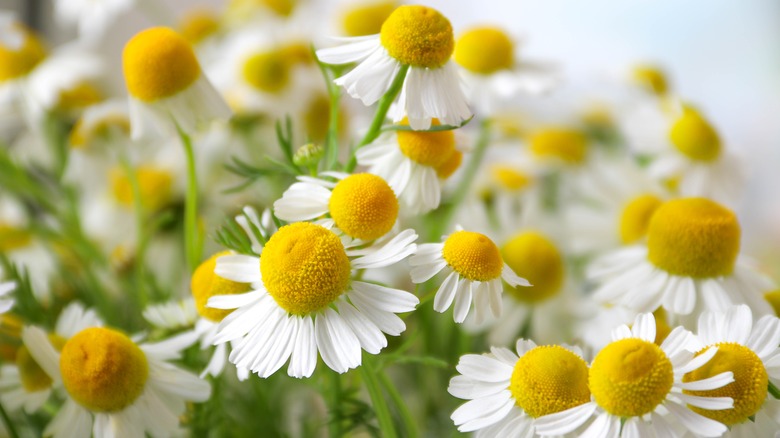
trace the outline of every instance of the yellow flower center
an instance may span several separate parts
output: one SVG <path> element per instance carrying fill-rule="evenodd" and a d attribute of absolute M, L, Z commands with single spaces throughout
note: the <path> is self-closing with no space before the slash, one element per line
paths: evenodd
<path fill-rule="evenodd" d="M 130 94 L 137 99 L 147 102 L 151 102 L 175 95 L 186 89 L 198 79 L 201 73 L 200 66 L 191 46 L 187 40 L 173 30 L 163 27 L 155 27 L 140 32 L 133 37 L 125 46 L 123 54 L 123 68 L 127 87 Z"/>
<path fill-rule="evenodd" d="M 590 389 L 597 404 L 611 414 L 621 417 L 629 417 L 640 416 L 651 412 L 666 398 L 672 387 L 674 378 L 672 364 L 658 345 L 636 338 L 627 338 L 609 344 L 598 353 L 591 366 L 589 376 Z"/>
<path fill-rule="evenodd" d="M 254 88 L 262 92 L 271 93 L 277 93 L 284 89 L 288 84 L 290 80 L 290 66 L 287 60 L 281 51 L 276 50 L 268 52 L 258 53 L 251 56 L 244 62 L 242 72 L 244 79 Z"/>
<path fill-rule="evenodd" d="M 531 303 L 543 301 L 558 294 L 562 287 L 565 269 L 563 257 L 556 246 L 542 234 L 531 231 L 527 231 L 518 234 L 509 240 L 503 247 L 501 252 L 505 263 L 519 276 L 528 280 L 532 286 L 526 287 L 507 287 L 506 290 L 514 297 L 521 301 Z"/>
<path fill-rule="evenodd" d="M 780 290 L 776 290 L 769 292 L 764 295 L 765 300 L 769 302 L 773 309 L 775 313 L 775 315 L 780 316 Z"/>
<path fill-rule="evenodd" d="M 303 123 L 306 130 L 307 138 L 314 142 L 320 142 L 324 141 L 328 133 L 330 121 L 330 102 L 327 95 L 318 93 L 311 99 L 303 116 Z M 344 132 L 348 125 L 348 116 L 345 111 L 340 111 L 338 115 L 338 132 Z"/>
<path fill-rule="evenodd" d="M 447 179 L 455 173 L 462 163 L 463 159 L 463 153 L 457 149 L 453 149 L 448 158 L 441 164 L 435 168 L 437 175 L 440 179 Z"/>
<path fill-rule="evenodd" d="M 512 68 L 514 61 L 514 44 L 508 35 L 501 30 L 491 27 L 481 27 L 465 32 L 458 40 L 455 46 L 454 55 L 455 61 L 466 69 L 474 73 L 488 75 L 500 70 Z"/>
<path fill-rule="evenodd" d="M 51 388 L 52 380 L 39 365 L 30 354 L 26 346 L 20 346 L 16 353 L 15 361 L 19 374 L 22 385 L 26 392 L 35 392 Z M 48 336 L 50 342 L 54 345 L 57 350 L 61 350 L 67 340 L 53 333 Z"/>
<path fill-rule="evenodd" d="M 437 168 L 444 165 L 455 151 L 455 141 L 454 132 L 451 130 L 427 132 L 421 131 L 410 131 L 400 130 L 396 133 L 398 143 L 401 151 L 406 157 L 419 164 L 426 166 Z M 432 126 L 439 126 L 438 120 L 432 120 Z M 407 124 L 406 119 L 402 124 Z"/>
<path fill-rule="evenodd" d="M 92 147 L 94 143 L 100 140 L 110 141 L 113 136 L 129 136 L 130 132 L 130 121 L 125 115 L 111 114 L 91 124 L 85 123 L 85 118 L 79 118 L 69 134 L 69 143 L 72 148 L 81 149 L 88 149 Z"/>
<path fill-rule="evenodd" d="M 493 178 L 498 184 L 500 186 L 510 191 L 518 191 L 524 189 L 530 184 L 531 180 L 530 176 L 514 168 L 503 165 L 494 165 L 491 170 Z"/>
<path fill-rule="evenodd" d="M 721 150 L 721 144 L 719 136 L 711 124 L 700 115 L 699 112 L 690 108 L 686 108 L 681 116 L 673 125 L 669 133 L 670 139 L 673 145 L 684 155 L 694 161 L 710 162 L 715 160 L 720 156 Z"/>
<path fill-rule="evenodd" d="M 398 201 L 392 189 L 381 177 L 367 173 L 351 175 L 340 181 L 333 190 L 329 203 L 329 211 L 337 226 L 348 235 L 355 238 L 366 240 L 374 240 L 386 234 L 394 225 L 398 215 Z"/>
<path fill-rule="evenodd" d="M 668 84 L 667 79 L 663 71 L 654 66 L 648 65 L 637 65 L 631 72 L 632 79 L 639 85 L 659 96 L 664 95 L 668 89 Z"/>
<path fill-rule="evenodd" d="M 82 82 L 69 89 L 60 92 L 57 105 L 57 109 L 61 111 L 69 111 L 81 109 L 100 102 L 104 99 L 103 93 L 94 85 L 87 82 Z"/>
<path fill-rule="evenodd" d="M 32 235 L 28 230 L 6 224 L 0 223 L 0 251 L 3 253 L 26 247 L 32 242 Z"/>
<path fill-rule="evenodd" d="M 723 372 L 731 371 L 734 375 L 734 382 L 717 389 L 706 391 L 684 391 L 684 393 L 708 397 L 731 397 L 734 401 L 734 407 L 730 409 L 714 411 L 688 406 L 693 410 L 702 415 L 720 422 L 728 426 L 744 422 L 761 408 L 767 396 L 768 380 L 768 375 L 760 358 L 751 349 L 736 343 L 717 343 L 718 351 L 710 361 L 701 367 L 683 376 L 683 382 L 695 381 L 715 376 Z M 696 354 L 703 353 L 706 348 Z"/>
<path fill-rule="evenodd" d="M 452 28 L 449 20 L 434 9 L 424 6 L 409 5 L 401 6 L 394 10 L 381 26 L 380 41 L 391 57 L 403 64 L 423 68 L 437 68 L 443 66 L 451 57 L 454 47 L 454 38 Z"/>
<path fill-rule="evenodd" d="M 185 15 L 179 25 L 180 33 L 186 40 L 192 44 L 197 44 L 218 31 L 219 27 L 219 20 L 212 12 L 205 10 L 195 10 Z"/>
<path fill-rule="evenodd" d="M 568 164 L 580 164 L 585 160 L 587 152 L 587 137 L 582 133 L 573 129 L 561 128 L 548 128 L 533 135 L 530 141 L 530 149 L 532 154 L 540 158 L 557 158 Z"/>
<path fill-rule="evenodd" d="M 296 4 L 296 0 L 259 0 L 259 2 L 271 10 L 278 15 L 284 17 L 289 17 L 295 9 Z"/>
<path fill-rule="evenodd" d="M 732 272 L 740 244 L 740 227 L 733 212 L 710 200 L 702 198 L 688 198 L 669 201 L 660 206 L 650 220 L 648 231 L 648 258 L 651 263 L 671 274 L 697 278 L 705 278 L 727 275 Z"/>
<path fill-rule="evenodd" d="M 172 196 L 172 192 L 173 176 L 167 170 L 156 168 L 152 166 L 139 166 L 135 172 L 139 187 L 140 195 L 145 209 L 152 212 L 158 211 L 170 203 Z M 113 169 L 111 173 L 112 191 L 115 199 L 121 204 L 127 207 L 133 207 L 133 193 L 132 186 L 128 177 L 127 172 L 122 169 Z"/>
<path fill-rule="evenodd" d="M 653 214 L 662 203 L 661 199 L 654 195 L 650 194 L 646 194 L 634 198 L 628 202 L 622 210 L 619 223 L 620 227 L 619 233 L 622 243 L 627 244 L 633 243 L 644 237 L 647 231 L 650 220 Z"/>
<path fill-rule="evenodd" d="M 557 345 L 535 347 L 523 355 L 516 363 L 510 382 L 510 390 L 518 406 L 531 416 L 535 418 L 569 409 L 588 402 L 590 398 L 590 392 L 588 388 L 588 367 L 584 360 L 569 350 Z"/>
<path fill-rule="evenodd" d="M 62 349 L 60 360 L 60 368 L 64 386 L 74 400 L 88 409 L 99 412 L 109 412 L 122 410 L 134 402 L 143 392 L 149 373 L 148 363 L 144 352 L 131 340 L 125 335 L 112 329 L 95 327 L 83 330 L 68 340 Z"/>
<path fill-rule="evenodd" d="M 473 281 L 490 281 L 500 277 L 504 263 L 499 249 L 492 240 L 480 233 L 465 231 L 457 231 L 449 236 L 446 240 L 443 247 L 443 257 L 448 264 L 463 277 Z"/>
<path fill-rule="evenodd" d="M 352 37 L 372 35 L 380 33 L 382 25 L 391 14 L 397 5 L 397 1 L 381 1 L 368 4 L 363 4 L 353 7 L 344 13 L 342 19 L 342 26 L 346 35 Z"/>
<path fill-rule="evenodd" d="M 340 239 L 332 232 L 318 225 L 307 222 L 298 222 L 280 228 L 268 241 L 261 256 L 260 265 L 263 282 L 269 293 L 281 307 L 290 313 L 302 315 L 323 309 L 335 300 L 346 290 L 350 280 L 350 263 Z"/>
<path fill-rule="evenodd" d="M 0 83 L 18 78 L 27 74 L 34 69 L 36 65 L 46 57 L 46 50 L 43 44 L 33 32 L 20 24 L 16 24 L 14 31 L 18 32 L 22 34 L 23 41 L 21 46 L 17 48 L 7 47 L 0 43 Z"/>
<path fill-rule="evenodd" d="M 251 290 L 251 285 L 247 283 L 239 283 L 220 277 L 214 273 L 217 258 L 231 254 L 231 251 L 224 251 L 213 255 L 208 259 L 199 265 L 192 275 L 191 284 L 191 292 L 194 299 L 198 313 L 204 318 L 214 322 L 219 322 L 226 316 L 231 313 L 234 309 L 219 309 L 211 308 L 206 306 L 209 298 L 216 295 L 227 295 L 243 293 L 247 292 Z"/>

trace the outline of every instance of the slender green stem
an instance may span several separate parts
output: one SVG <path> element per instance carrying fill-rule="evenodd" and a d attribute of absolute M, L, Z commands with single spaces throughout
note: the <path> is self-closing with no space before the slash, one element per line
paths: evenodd
<path fill-rule="evenodd" d="M 145 261 L 145 213 L 138 175 L 132 165 L 124 150 L 120 158 L 121 165 L 127 176 L 130 185 L 133 202 L 134 214 L 136 225 L 136 248 L 134 272 L 138 300 L 141 308 L 145 307 L 148 301 L 148 294 L 145 285 L 144 275 Z"/>
<path fill-rule="evenodd" d="M 381 390 L 377 372 L 372 362 L 372 358 L 364 356 L 363 365 L 360 367 L 362 376 L 371 399 L 374 410 L 378 420 L 380 431 L 380 436 L 387 438 L 395 438 L 397 436 L 388 405 L 383 395 Z"/>
<path fill-rule="evenodd" d="M 776 399 L 780 399 L 780 389 L 779 389 L 770 381 L 768 385 L 768 390 L 771 395 Z"/>
<path fill-rule="evenodd" d="M 19 435 L 15 428 L 15 427 L 3 405 L 0 402 L 0 414 L 6 426 L 6 428 L 11 438 L 19 438 Z"/>
<path fill-rule="evenodd" d="M 378 372 L 380 382 L 385 391 L 388 393 L 396 406 L 401 416 L 402 422 L 405 428 L 404 436 L 412 438 L 415 438 L 419 436 L 419 432 L 415 420 L 408 407 L 395 386 L 384 371 L 383 369 Z"/>
<path fill-rule="evenodd" d="M 185 202 L 185 252 L 187 265 L 190 271 L 194 271 L 200 260 L 201 243 L 200 234 L 197 226 L 198 196 L 197 178 L 194 153 L 192 143 L 190 138 L 177 124 L 177 130 L 180 138 L 185 150 L 187 163 L 187 186 Z"/>
<path fill-rule="evenodd" d="M 338 130 L 340 114 L 340 91 L 339 87 L 335 85 L 330 77 L 323 68 L 323 73 L 326 77 L 328 96 L 329 94 L 329 123 L 325 149 L 325 170 L 332 170 L 338 159 L 338 142 L 339 134 Z"/>
<path fill-rule="evenodd" d="M 330 379 L 330 389 L 332 417 L 328 425 L 329 429 L 329 436 L 334 437 L 341 437 L 344 433 L 342 426 L 341 415 L 338 411 L 342 405 L 343 390 L 341 384 L 341 375 L 335 372 L 328 372 Z"/>

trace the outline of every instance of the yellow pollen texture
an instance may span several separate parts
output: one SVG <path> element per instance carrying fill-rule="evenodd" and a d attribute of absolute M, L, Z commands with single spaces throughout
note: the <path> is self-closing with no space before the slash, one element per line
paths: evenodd
<path fill-rule="evenodd" d="M 74 400 L 89 410 L 100 412 L 109 412 L 122 410 L 133 403 L 143 392 L 149 373 L 148 363 L 144 352 L 125 335 L 112 329 L 95 327 L 83 330 L 68 340 L 62 349 L 60 360 L 60 368 L 64 386 Z"/>
<path fill-rule="evenodd" d="M 123 52 L 123 67 L 126 84 L 130 94 L 141 101 L 150 102 L 173 96 L 186 89 L 198 79 L 201 73 L 200 66 L 191 46 L 187 40 L 173 30 L 163 27 L 155 27 L 140 32 L 128 41 Z"/>
<path fill-rule="evenodd" d="M 164 207 L 171 201 L 172 195 L 173 176 L 168 171 L 150 166 L 141 166 L 135 171 L 143 206 L 148 211 L 157 211 Z M 112 190 L 115 198 L 119 203 L 127 207 L 133 207 L 134 205 L 132 186 L 126 172 L 122 169 L 114 169 L 111 173 Z"/>
<path fill-rule="evenodd" d="M 686 198 L 669 201 L 660 206 L 652 217 L 648 229 L 648 258 L 651 263 L 671 274 L 696 278 L 705 278 L 729 275 L 732 271 L 739 251 L 740 241 L 740 227 L 734 213 L 713 201 L 703 198 Z"/>
<path fill-rule="evenodd" d="M 490 281 L 500 277 L 503 266 L 503 262 L 500 251 L 493 241 L 483 234 L 466 231 L 457 231 L 449 236 L 445 242 L 442 253 L 445 260 L 453 269 L 466 279 L 474 281 Z"/>
<path fill-rule="evenodd" d="M 492 167 L 492 175 L 495 181 L 502 187 L 511 191 L 516 191 L 524 189 L 530 184 L 531 180 L 530 176 L 518 170 L 508 166 L 500 165 L 496 165 Z"/>
<path fill-rule="evenodd" d="M 3 253 L 26 247 L 32 242 L 32 235 L 28 230 L 6 224 L 0 223 L 0 249 Z"/>
<path fill-rule="evenodd" d="M 231 254 L 231 251 L 224 251 L 213 255 L 208 259 L 199 265 L 193 274 L 191 281 L 191 292 L 194 299 L 198 313 L 204 318 L 214 322 L 218 322 L 233 311 L 233 309 L 219 309 L 211 308 L 206 306 L 209 298 L 216 295 L 227 295 L 243 293 L 251 290 L 251 285 L 247 283 L 239 283 L 220 277 L 214 273 L 217 258 Z"/>
<path fill-rule="evenodd" d="M 290 80 L 290 65 L 283 52 L 278 50 L 253 54 L 244 62 L 242 72 L 244 79 L 253 87 L 259 91 L 270 93 L 277 93 L 284 89 L 288 84 Z"/>
<path fill-rule="evenodd" d="M 532 231 L 527 231 L 516 235 L 504 245 L 501 252 L 505 263 L 519 276 L 528 280 L 532 286 L 526 287 L 507 287 L 506 290 L 514 297 L 525 302 L 540 302 L 557 295 L 562 287 L 565 269 L 563 258 L 554 243 L 540 233 Z"/>
<path fill-rule="evenodd" d="M 480 27 L 465 32 L 456 42 L 454 53 L 454 58 L 456 62 L 466 69 L 474 73 L 488 75 L 504 69 L 510 69 L 514 63 L 514 44 L 507 34 L 501 30 L 491 27 Z"/>
<path fill-rule="evenodd" d="M 452 55 L 455 43 L 452 28 L 448 19 L 432 8 L 415 5 L 399 6 L 382 24 L 380 35 L 380 42 L 391 56 L 402 64 L 422 68 L 438 68 L 446 64 Z"/>
<path fill-rule="evenodd" d="M 538 132 L 530 138 L 530 149 L 533 154 L 540 158 L 557 158 L 568 164 L 580 164 L 585 160 L 587 152 L 587 139 L 583 133 L 572 129 L 564 128 L 549 128 Z"/>
<path fill-rule="evenodd" d="M 669 133 L 669 137 L 673 145 L 683 154 L 692 160 L 696 161 L 709 162 L 716 160 L 720 155 L 721 149 L 721 144 L 719 136 L 713 127 L 707 120 L 703 118 L 699 112 L 690 108 L 686 108 L 681 117 L 673 124 Z"/>
<path fill-rule="evenodd" d="M 392 189 L 381 177 L 366 173 L 352 175 L 340 181 L 333 190 L 329 203 L 329 211 L 337 227 L 352 237 L 364 240 L 374 240 L 386 234 L 394 225 L 398 215 L 398 201 Z"/>
<path fill-rule="evenodd" d="M 674 378 L 672 364 L 658 345 L 636 338 L 627 338 L 609 344 L 600 351 L 592 363 L 589 374 L 589 386 L 597 404 L 611 414 L 621 417 L 629 417 L 640 416 L 651 412 L 666 398 L 672 387 Z"/>
<path fill-rule="evenodd" d="M 263 251 L 260 262 L 261 273 L 264 285 L 280 307 L 292 314 L 303 315 L 323 309 L 335 300 L 347 289 L 350 279 L 350 263 L 340 239 L 332 232 L 318 225 L 306 222 L 298 222 L 280 228 L 268 241 Z"/>
<path fill-rule="evenodd" d="M 657 95 L 664 95 L 668 89 L 668 83 L 665 75 L 663 71 L 656 67 L 648 65 L 639 65 L 634 68 L 632 72 L 632 79 L 637 83 Z"/>
<path fill-rule="evenodd" d="M 342 18 L 342 26 L 346 35 L 352 37 L 372 35 L 380 33 L 383 23 L 391 14 L 398 4 L 394 1 L 381 1 L 368 4 L 356 6 L 345 12 Z"/>
<path fill-rule="evenodd" d="M 718 351 L 712 359 L 701 367 L 683 376 L 683 382 L 695 381 L 712 377 L 724 372 L 731 371 L 734 375 L 734 382 L 717 389 L 706 391 L 693 391 L 683 390 L 687 394 L 708 397 L 731 397 L 734 401 L 734 408 L 715 411 L 689 406 L 692 410 L 702 415 L 730 426 L 744 422 L 761 408 L 767 396 L 768 380 L 768 375 L 760 358 L 751 349 L 736 343 L 717 343 Z M 706 348 L 696 354 L 703 353 Z"/>
<path fill-rule="evenodd" d="M 637 197 L 629 201 L 622 210 L 619 223 L 620 227 L 619 231 L 620 239 L 623 244 L 631 244 L 643 238 L 646 234 L 650 219 L 655 211 L 662 203 L 661 199 L 654 195 L 650 194 L 646 194 Z"/>
<path fill-rule="evenodd" d="M 46 50 L 42 42 L 30 31 L 22 25 L 16 25 L 14 30 L 20 32 L 24 38 L 21 47 L 15 48 L 10 47 L 0 44 L 0 83 L 18 78 L 27 74 L 40 62 L 46 57 Z"/>
<path fill-rule="evenodd" d="M 396 133 L 398 143 L 401 151 L 406 157 L 419 164 L 426 166 L 437 168 L 444 165 L 455 151 L 455 139 L 453 130 L 425 132 L 423 131 L 410 131 L 400 130 Z M 439 126 L 438 120 L 432 120 L 432 126 Z M 407 124 L 406 120 L 402 123 Z"/>
<path fill-rule="evenodd" d="M 455 173 L 462 163 L 463 159 L 463 153 L 457 149 L 453 149 L 446 160 L 441 164 L 435 168 L 437 173 L 437 176 L 441 179 L 447 179 Z"/>
<path fill-rule="evenodd" d="M 27 392 L 35 392 L 51 388 L 52 380 L 31 356 L 28 349 L 24 346 L 20 346 L 16 352 L 15 363 L 19 372 L 19 376 L 23 387 Z M 55 334 L 50 334 L 48 337 L 50 341 L 59 352 L 62 348 L 67 340 Z"/>
<path fill-rule="evenodd" d="M 516 364 L 510 382 L 509 389 L 515 400 L 517 406 L 534 418 L 566 410 L 588 402 L 590 398 L 590 392 L 588 388 L 588 367 L 584 360 L 572 352 L 560 346 L 553 345 L 535 347 L 522 356 Z"/>

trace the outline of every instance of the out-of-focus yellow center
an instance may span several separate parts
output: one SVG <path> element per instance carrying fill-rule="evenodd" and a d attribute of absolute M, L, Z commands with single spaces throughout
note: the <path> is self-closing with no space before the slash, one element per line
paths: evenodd
<path fill-rule="evenodd" d="M 502 30 L 492 27 L 479 27 L 466 32 L 457 40 L 454 51 L 454 58 L 456 62 L 466 69 L 474 73 L 488 75 L 504 69 L 510 69 L 514 63 L 514 45 L 510 37 Z"/>
<path fill-rule="evenodd" d="M 93 84 L 86 82 L 82 82 L 69 89 L 60 91 L 58 102 L 55 108 L 61 111 L 69 111 L 82 109 L 100 102 L 104 99 L 103 93 Z"/>
<path fill-rule="evenodd" d="M 141 166 L 136 169 L 135 174 L 138 184 L 141 198 L 145 209 L 152 212 L 158 211 L 170 203 L 172 195 L 173 176 L 169 171 L 151 166 Z M 112 191 L 115 199 L 121 204 L 127 207 L 133 207 L 134 203 L 132 186 L 126 171 L 119 169 L 113 169 L 111 173 Z"/>
<path fill-rule="evenodd" d="M 569 350 L 557 345 L 538 346 L 525 353 L 517 362 L 511 377 L 509 389 L 516 401 L 516 405 L 525 411 L 530 416 L 535 418 L 569 409 L 588 402 L 590 398 L 590 392 L 588 388 L 588 367 L 584 360 Z"/>
<path fill-rule="evenodd" d="M 657 196 L 650 194 L 644 194 L 630 200 L 624 207 L 621 213 L 619 223 L 620 227 L 619 232 L 622 244 L 631 244 L 643 238 L 646 234 L 650 219 L 658 207 L 662 204 L 662 200 Z"/>
<path fill-rule="evenodd" d="M 707 397 L 731 397 L 734 401 L 734 407 L 726 410 L 707 410 L 692 406 L 688 406 L 697 413 L 720 422 L 729 426 L 745 422 L 761 408 L 767 396 L 768 380 L 768 375 L 760 358 L 750 349 L 742 345 L 734 343 L 717 343 L 718 351 L 712 359 L 701 367 L 683 376 L 683 382 L 695 381 L 712 377 L 724 372 L 731 371 L 734 375 L 734 382 L 717 389 L 706 391 L 684 391 L 684 393 Z M 696 354 L 703 353 L 706 348 Z"/>
<path fill-rule="evenodd" d="M 21 24 L 15 24 L 13 31 L 21 33 L 23 41 L 20 47 L 10 47 L 0 44 L 0 83 L 27 75 L 31 71 L 46 57 L 47 51 L 43 44 L 35 34 Z"/>
<path fill-rule="evenodd" d="M 602 349 L 595 358 L 589 371 L 589 386 L 597 404 L 612 415 L 623 417 L 636 417 L 652 412 L 666 397 L 672 388 L 674 377 L 672 363 L 657 344 L 634 338 L 628 338 L 613 342 Z"/>
<path fill-rule="evenodd" d="M 672 274 L 677 275 L 698 278 L 716 277 L 731 274 L 739 251 L 740 241 L 740 226 L 734 213 L 722 206 L 710 200 L 702 198 L 686 198 L 669 201 L 660 206 L 650 220 L 648 231 L 648 260 L 656 266 Z"/>
<path fill-rule="evenodd" d="M 666 94 L 668 87 L 668 82 L 666 76 L 662 70 L 655 66 L 647 65 L 639 65 L 634 67 L 631 73 L 632 80 L 649 91 L 659 96 Z"/>
<path fill-rule="evenodd" d="M 499 249 L 493 241 L 486 236 L 477 232 L 457 231 L 449 236 L 445 241 L 442 252 L 444 261 L 464 278 L 474 281 L 490 281 L 500 277 L 504 263 Z"/>
<path fill-rule="evenodd" d="M 775 313 L 775 315 L 780 316 L 780 290 L 776 290 L 769 292 L 764 295 L 765 300 L 769 302 L 773 309 Z"/>
<path fill-rule="evenodd" d="M 531 177 L 518 169 L 504 165 L 494 165 L 491 169 L 491 174 L 499 186 L 510 191 L 518 191 L 527 187 L 531 181 Z"/>
<path fill-rule="evenodd" d="M 60 357 L 60 369 L 64 386 L 74 400 L 89 410 L 100 412 L 109 412 L 122 410 L 133 403 L 143 392 L 149 373 L 149 367 L 145 353 L 131 340 L 125 335 L 113 329 L 93 327 L 83 330 L 68 340 L 62 349 Z"/>
<path fill-rule="evenodd" d="M 451 157 L 455 150 L 455 139 L 453 130 L 425 132 L 426 131 L 414 131 L 398 130 L 396 134 L 398 143 L 401 151 L 406 157 L 419 164 L 426 166 L 437 168 L 445 164 Z M 435 119 L 432 122 L 432 126 L 439 126 L 439 121 Z M 403 123 L 408 124 L 405 120 Z"/>
<path fill-rule="evenodd" d="M 253 0 L 260 3 L 271 10 L 278 15 L 282 17 L 288 17 L 292 14 L 295 9 L 296 4 L 298 0 Z"/>
<path fill-rule="evenodd" d="M 290 65 L 281 51 L 273 50 L 252 55 L 244 61 L 242 72 L 244 79 L 253 87 L 260 91 L 268 93 L 277 93 L 284 89 L 288 84 L 290 80 Z"/>
<path fill-rule="evenodd" d="M 669 133 L 670 140 L 677 150 L 692 160 L 704 162 L 712 162 L 720 157 L 721 149 L 721 142 L 718 134 L 710 123 L 705 119 L 701 115 L 698 111 L 690 108 L 686 108 L 683 113 L 674 123 Z"/>
<path fill-rule="evenodd" d="M 123 54 L 123 67 L 126 84 L 129 92 L 132 96 L 142 101 L 151 102 L 178 94 L 189 87 L 200 77 L 201 71 L 198 61 L 189 42 L 183 37 L 171 29 L 163 27 L 154 27 L 140 32 L 130 39 L 125 46 Z"/>
<path fill-rule="evenodd" d="M 394 10 L 381 26 L 380 37 L 381 43 L 390 55 L 402 64 L 420 68 L 439 68 L 449 61 L 454 49 L 454 38 L 451 24 L 448 19 L 434 9 L 425 6 L 413 5 L 401 6 Z"/>
<path fill-rule="evenodd" d="M 441 164 L 435 168 L 437 173 L 437 176 L 441 179 L 447 179 L 455 173 L 462 163 L 463 159 L 463 153 L 457 149 L 453 149 L 446 160 Z"/>
<path fill-rule="evenodd" d="M 549 128 L 540 131 L 533 135 L 530 140 L 530 149 L 532 154 L 540 158 L 556 158 L 568 164 L 580 164 L 586 159 L 588 142 L 586 137 L 583 133 L 573 129 L 563 128 Z"/>
<path fill-rule="evenodd" d="M 299 222 L 281 227 L 269 240 L 263 250 L 260 262 L 261 273 L 264 285 L 280 307 L 293 314 L 304 315 L 323 309 L 339 297 L 347 289 L 350 279 L 350 263 L 343 246 L 337 235 L 321 226 L 307 222 Z"/>
<path fill-rule="evenodd" d="M 26 392 L 36 392 L 51 388 L 52 380 L 39 365 L 30 354 L 26 346 L 23 345 L 17 350 L 15 360 L 22 386 Z M 50 334 L 48 337 L 50 342 L 54 345 L 57 350 L 61 350 L 67 340 L 55 334 Z"/>
<path fill-rule="evenodd" d="M 352 37 L 372 35 L 380 33 L 383 23 L 391 14 L 397 5 L 397 1 L 379 1 L 366 4 L 360 4 L 351 8 L 344 13 L 341 20 L 344 31 L 346 35 Z"/>
<path fill-rule="evenodd" d="M 233 311 L 233 309 L 221 309 L 211 308 L 206 306 L 209 298 L 218 295 L 227 295 L 243 293 L 251 290 L 251 285 L 247 283 L 239 283 L 220 277 L 214 273 L 217 258 L 231 254 L 230 250 L 215 254 L 199 265 L 192 275 L 191 282 L 191 292 L 194 299 L 198 313 L 204 318 L 214 322 L 218 322 Z"/>
<path fill-rule="evenodd" d="M 655 320 L 656 328 L 656 336 L 654 341 L 659 347 L 670 333 L 671 333 L 672 329 L 668 322 L 668 317 L 664 307 L 660 307 L 654 311 L 653 314 Z"/>
<path fill-rule="evenodd" d="M 179 27 L 180 32 L 183 37 L 192 44 L 196 44 L 204 40 L 218 31 L 220 26 L 218 17 L 211 11 L 201 9 L 192 11 L 185 15 L 181 21 Z"/>
<path fill-rule="evenodd" d="M 562 256 L 555 244 L 542 234 L 534 231 L 526 231 L 516 235 L 506 242 L 501 251 L 505 263 L 519 276 L 528 280 L 532 286 L 526 287 L 504 287 L 512 296 L 522 301 L 531 303 L 543 301 L 556 295 L 560 292 L 563 282 L 565 270 L 564 261 Z"/>
<path fill-rule="evenodd" d="M 32 235 L 28 230 L 0 222 L 0 249 L 3 253 L 26 247 L 32 242 Z"/>
<path fill-rule="evenodd" d="M 112 136 L 116 135 L 125 136 L 129 136 L 130 132 L 130 124 L 129 120 L 126 116 L 117 114 L 113 114 L 91 123 L 86 123 L 84 117 L 79 118 L 69 134 L 69 143 L 72 148 L 86 150 L 91 148 L 95 142 L 101 140 L 110 141 Z"/>
<path fill-rule="evenodd" d="M 337 226 L 349 236 L 364 240 L 374 240 L 386 234 L 394 225 L 398 215 L 398 201 L 392 189 L 381 177 L 371 174 L 364 173 L 351 175 L 340 181 L 333 190 L 329 203 L 329 211 Z"/>

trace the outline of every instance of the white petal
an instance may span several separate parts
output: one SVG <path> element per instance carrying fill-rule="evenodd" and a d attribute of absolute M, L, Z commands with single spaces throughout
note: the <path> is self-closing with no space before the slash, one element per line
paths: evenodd
<path fill-rule="evenodd" d="M 672 402 L 663 404 L 674 417 L 675 417 L 689 430 L 701 436 L 708 437 L 718 437 L 727 431 L 727 427 L 721 423 L 702 416 L 692 411 L 687 408 Z"/>
<path fill-rule="evenodd" d="M 596 403 L 590 402 L 563 411 L 536 418 L 534 424 L 537 433 L 544 436 L 553 435 L 562 435 L 572 432 L 591 418 L 597 407 Z"/>
<path fill-rule="evenodd" d="M 317 359 L 317 348 L 314 333 L 314 324 L 311 317 L 297 317 L 293 317 L 298 325 L 297 335 L 295 339 L 287 374 L 297 378 L 310 377 L 316 367 Z"/>
<path fill-rule="evenodd" d="M 401 313 L 413 311 L 419 303 L 419 299 L 414 294 L 401 290 L 359 281 L 355 281 L 351 284 L 353 290 L 346 295 L 350 297 L 356 292 L 362 295 L 366 300 L 370 300 L 374 307 L 381 310 L 394 313 Z"/>
<path fill-rule="evenodd" d="M 329 308 L 315 318 L 315 337 L 318 349 L 326 365 L 335 371 L 340 373 L 344 373 L 350 369 L 355 368 L 361 364 L 361 350 L 359 340 L 342 319 L 333 309 Z"/>
<path fill-rule="evenodd" d="M 453 271 L 453 272 L 449 274 L 441 284 L 434 297 L 433 307 L 435 311 L 442 313 L 448 309 L 451 306 L 459 288 L 459 283 L 465 282 L 466 280 L 459 281 L 459 274 Z"/>
<path fill-rule="evenodd" d="M 656 325 L 654 316 L 650 313 L 643 313 L 636 316 L 632 329 L 632 333 L 634 337 L 650 342 L 654 342 L 656 334 Z"/>
<path fill-rule="evenodd" d="M 469 312 L 472 300 L 472 282 L 468 280 L 464 279 L 458 284 L 458 288 L 455 294 L 455 299 L 453 316 L 456 323 L 462 323 L 466 318 Z"/>
<path fill-rule="evenodd" d="M 338 310 L 343 319 L 357 337 L 362 348 L 370 354 L 378 354 L 383 348 L 387 346 L 387 341 L 385 337 L 378 327 L 350 304 L 345 301 L 340 301 L 337 305 Z"/>
<path fill-rule="evenodd" d="M 463 375 L 478 381 L 487 382 L 508 382 L 511 377 L 514 368 L 497 359 L 484 355 L 468 354 L 461 357 L 455 369 Z"/>
<path fill-rule="evenodd" d="M 228 255 L 217 258 L 215 270 L 214 272 L 219 276 L 235 282 L 244 283 L 251 283 L 261 281 L 260 270 L 260 262 L 259 258 L 245 255 L 233 254 L 235 255 Z"/>
<path fill-rule="evenodd" d="M 59 383 L 61 380 L 59 363 L 60 355 L 49 340 L 45 332 L 39 328 L 34 326 L 28 326 L 23 328 L 22 333 L 22 341 L 35 361 L 41 368 L 55 383 Z"/>

